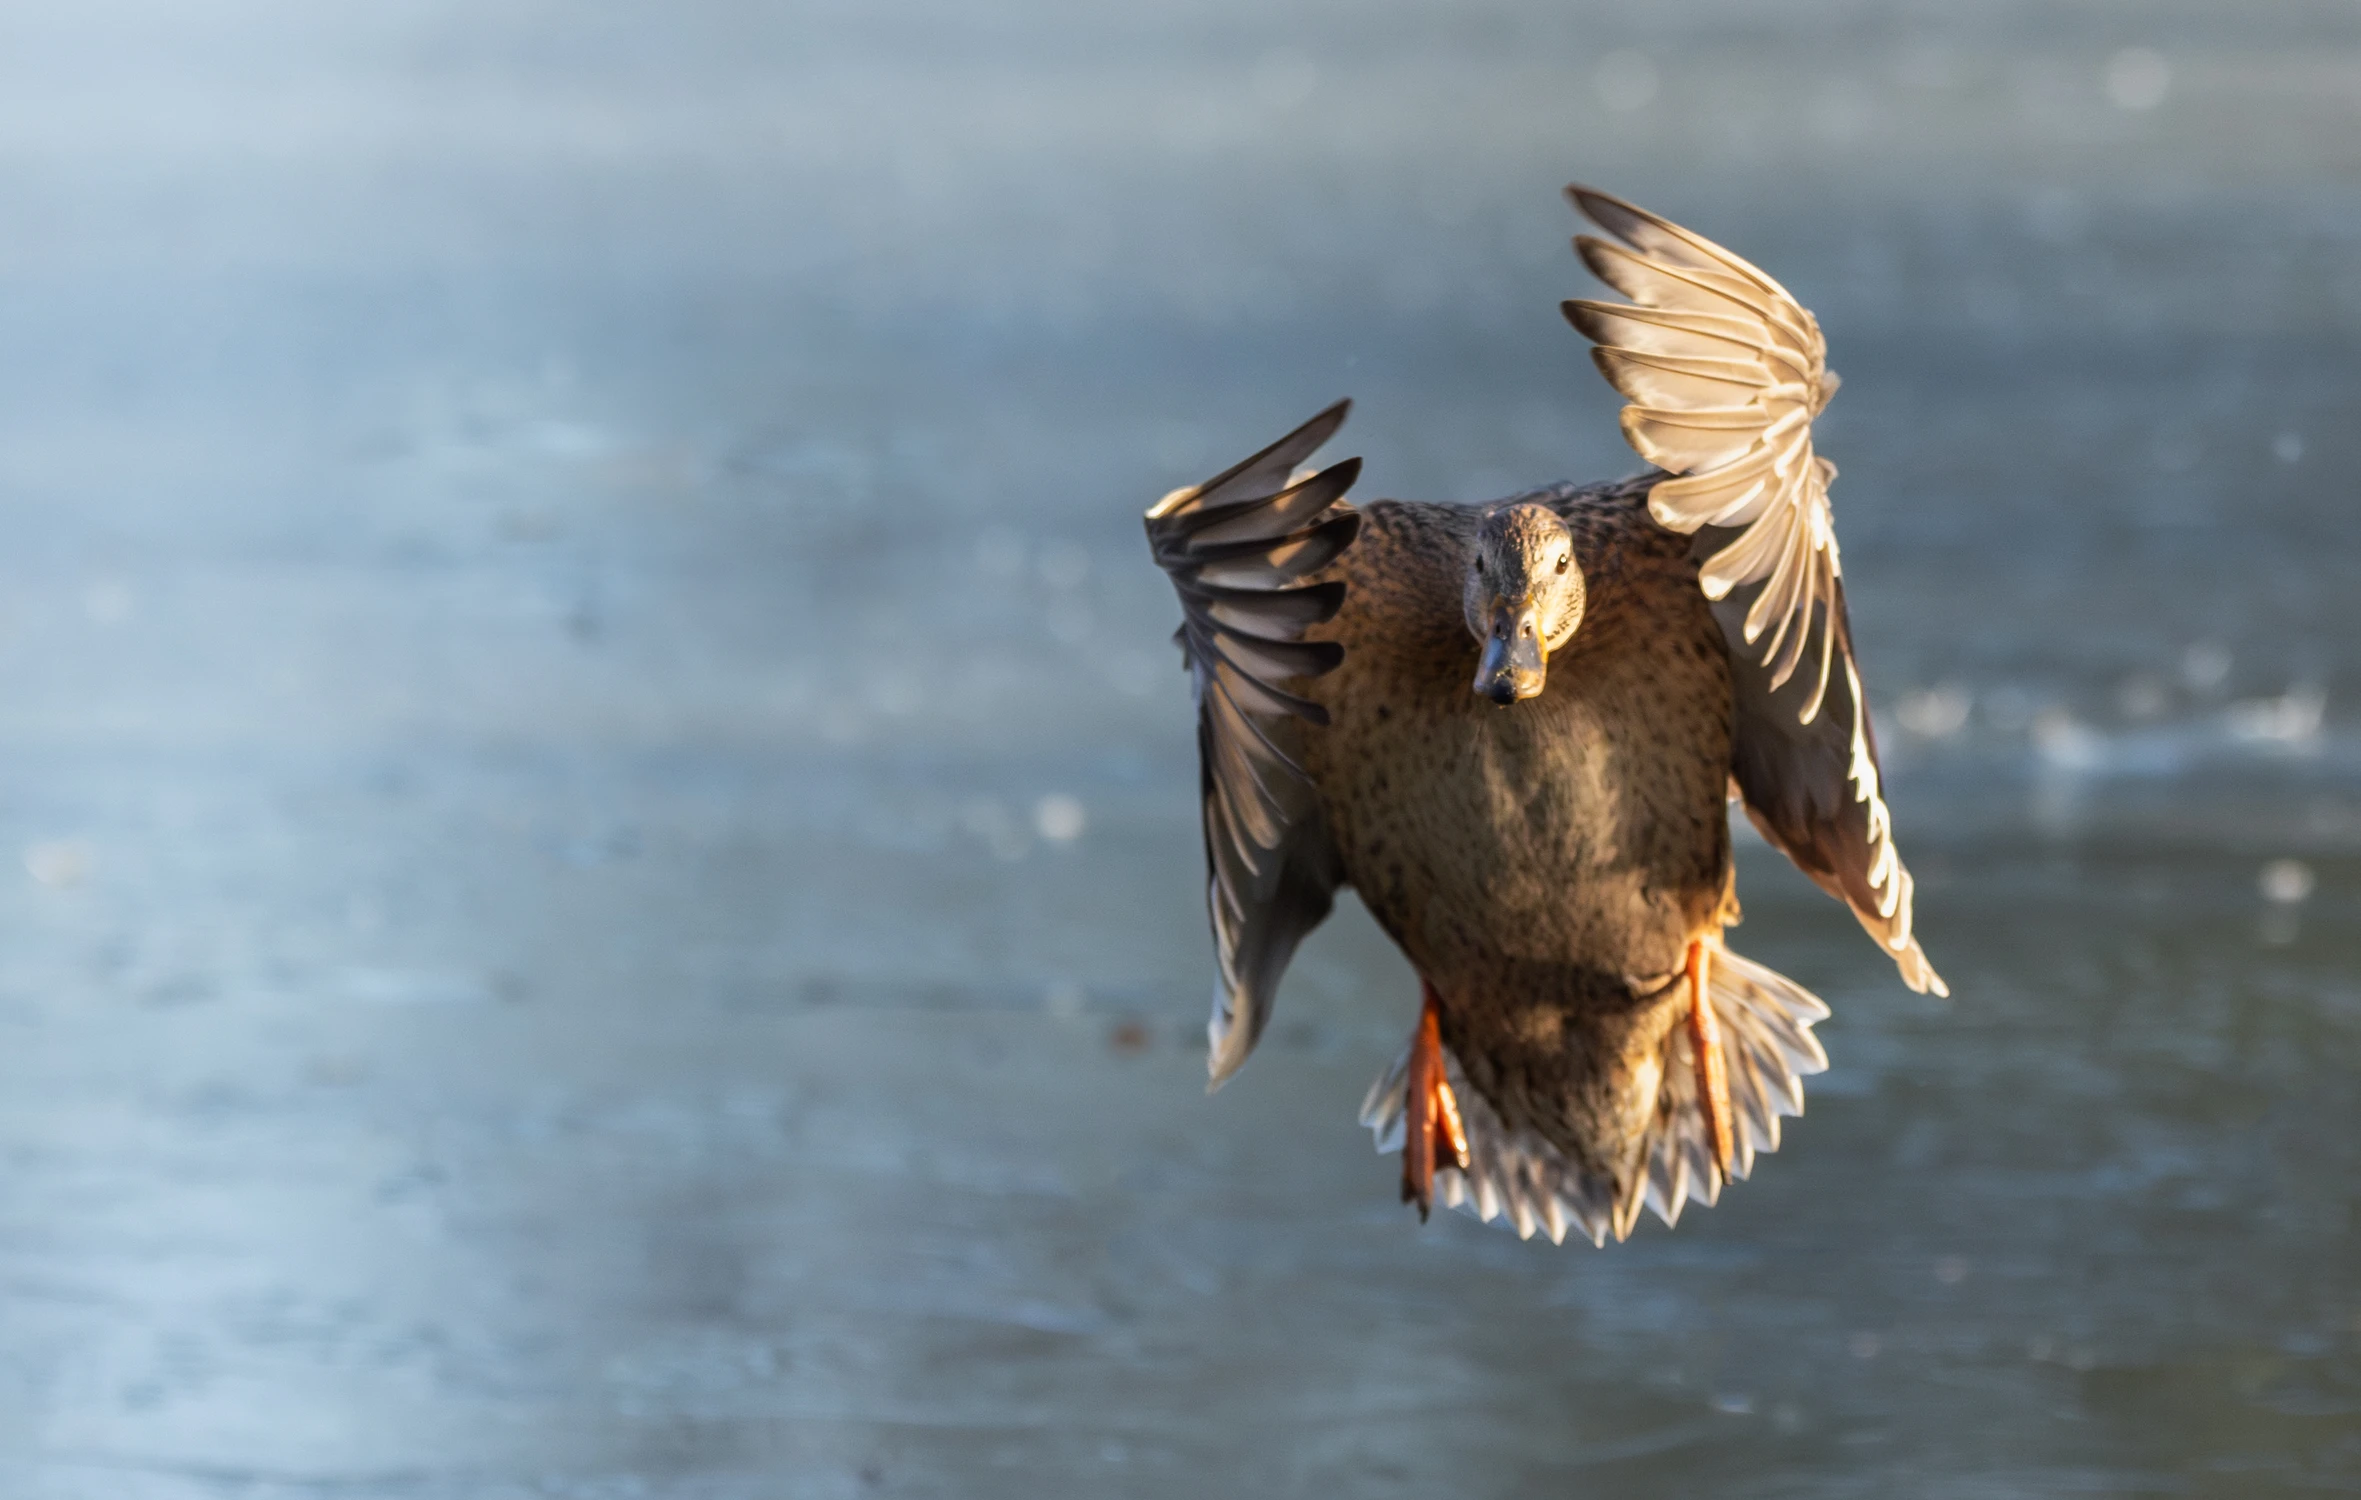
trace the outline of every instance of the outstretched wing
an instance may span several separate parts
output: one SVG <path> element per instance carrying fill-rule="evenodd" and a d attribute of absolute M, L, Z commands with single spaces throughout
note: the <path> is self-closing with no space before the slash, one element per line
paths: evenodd
<path fill-rule="evenodd" d="M 1819 611 L 1834 623 L 1830 637 L 1842 683 L 1817 714 L 1805 719 L 1805 682 L 1800 677 L 1778 685 L 1771 667 L 1740 649 L 1730 652 L 1736 708 L 1732 776 L 1750 820 L 1763 836 L 1826 891 L 1847 903 L 1863 926 L 1895 960 L 1905 982 L 1916 992 L 1950 993 L 1913 934 L 1913 879 L 1896 850 L 1889 811 L 1883 797 L 1874 735 L 1852 650 L 1841 579 Z M 1751 601 L 1743 590 L 1713 607 L 1734 647 Z"/>
<path fill-rule="evenodd" d="M 1564 313 L 1593 343 L 1599 370 L 1628 400 L 1621 428 L 1639 455 L 1672 474 L 1649 491 L 1649 512 L 1660 525 L 1699 538 L 1700 580 L 1730 641 L 1737 705 L 1733 775 L 1755 826 L 1818 883 L 1847 902 L 1916 990 L 1948 993 L 1912 935 L 1912 881 L 1895 848 L 1868 713 L 1850 640 L 1828 489 L 1836 468 L 1813 451 L 1811 423 L 1838 387 L 1817 322 L 1777 281 L 1721 246 L 1613 197 L 1575 185 L 1566 190 L 1575 207 L 1614 239 L 1579 236 L 1574 243 L 1586 266 L 1632 304 L 1570 300 Z"/>
<path fill-rule="evenodd" d="M 1295 469 L 1342 425 L 1350 405 L 1341 401 L 1277 443 L 1208 481 L 1171 493 L 1145 514 L 1152 556 L 1172 580 L 1183 608 L 1180 643 L 1192 673 L 1198 714 L 1203 834 L 1208 868 L 1210 912 L 1219 964 L 1210 1036 L 1209 1073 L 1216 1088 L 1242 1065 L 1263 1030 L 1280 977 L 1300 939 L 1326 917 L 1341 876 L 1315 793 L 1294 749 L 1305 727 L 1326 724 L 1326 710 L 1280 685 L 1330 672 L 1344 658 L 1341 644 L 1303 640 L 1305 629 L 1334 617 L 1345 598 L 1343 581 L 1301 582 L 1336 559 L 1357 535 L 1361 516 L 1341 503 L 1361 464 L 1352 458 L 1293 483 Z"/>

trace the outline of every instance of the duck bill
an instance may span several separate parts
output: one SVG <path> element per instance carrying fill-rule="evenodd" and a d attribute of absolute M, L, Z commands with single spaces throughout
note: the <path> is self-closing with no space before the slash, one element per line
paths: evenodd
<path fill-rule="evenodd" d="M 1529 598 L 1521 603 L 1495 601 L 1474 684 L 1475 692 L 1502 707 L 1540 695 L 1545 687 L 1546 657 L 1536 604 Z"/>

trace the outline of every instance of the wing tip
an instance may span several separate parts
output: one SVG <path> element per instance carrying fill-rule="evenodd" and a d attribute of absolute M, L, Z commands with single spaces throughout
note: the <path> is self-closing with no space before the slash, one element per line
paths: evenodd
<path fill-rule="evenodd" d="M 1272 447 L 1281 447 L 1303 439 L 1309 439 L 1306 457 L 1334 437 L 1349 417 L 1353 398 L 1345 397 L 1334 401 L 1280 440 Z"/>
<path fill-rule="evenodd" d="M 1202 486 L 1193 484 L 1172 489 L 1144 512 L 1144 519 L 1152 521 L 1164 518 L 1184 506 L 1201 492 Z"/>
<path fill-rule="evenodd" d="M 1574 236 L 1571 243 L 1576 256 L 1594 278 L 1617 290 L 1609 269 L 1611 253 L 1623 253 L 1623 247 L 1594 235 L 1583 233 Z"/>
<path fill-rule="evenodd" d="M 1208 1021 L 1207 1095 L 1214 1095 L 1241 1069 L 1253 1050 L 1253 1042 L 1228 1006 L 1231 997 L 1217 985 L 1214 1016 Z"/>
<path fill-rule="evenodd" d="M 1607 217 L 1599 212 L 1596 205 L 1603 205 L 1611 211 L 1618 210 L 1645 219 L 1654 217 L 1614 195 L 1578 182 L 1570 182 L 1561 190 L 1571 206 L 1586 219 L 1612 234 L 1618 233 Z"/>
<path fill-rule="evenodd" d="M 1193 500 L 1215 490 L 1275 454 L 1299 447 L 1298 462 L 1331 440 L 1349 416 L 1353 402 L 1349 396 L 1335 401 L 1276 441 L 1210 479 L 1168 493 L 1144 514 L 1147 521 L 1165 520 L 1184 510 Z"/>
<path fill-rule="evenodd" d="M 1906 948 L 1896 953 L 1895 958 L 1905 983 L 1914 993 L 1929 994 L 1939 999 L 1947 1000 L 1952 996 L 1948 984 L 1934 968 L 1916 939 L 1911 938 Z"/>
<path fill-rule="evenodd" d="M 1601 321 L 1604 304 L 1592 299 L 1566 299 L 1560 302 L 1560 312 L 1569 325 L 1595 346 L 1607 343 L 1604 326 Z"/>

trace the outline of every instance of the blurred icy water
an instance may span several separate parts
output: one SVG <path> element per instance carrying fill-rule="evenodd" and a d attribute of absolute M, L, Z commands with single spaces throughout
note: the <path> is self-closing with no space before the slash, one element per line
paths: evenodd
<path fill-rule="evenodd" d="M 2361 1490 L 2361 719 L 2355 718 L 2361 290 L 2361 17 L 2348 5 L 1247 5 L 581 5 L 114 4 L 0 10 L 0 849 L 0 1493 L 44 1500 L 925 1495 L 2268 1495 Z M 1782 1153 L 1717 1209 L 1600 1254 L 1404 1214 L 1352 1111 L 1413 1013 L 1411 976 L 1353 911 L 1303 956 L 1264 1054 L 1216 1101 L 1199 1090 L 1206 984 L 1187 708 L 1137 510 L 1349 392 L 1371 492 L 1452 497 L 1627 470 L 1608 396 L 1553 304 L 1584 289 L 1555 187 L 1576 175 L 1659 208 L 1756 256 L 1820 313 L 1847 384 L 1828 421 L 1847 567 L 1926 935 L 1959 1000 L 1910 998 L 1846 916 L 1750 846 L 1742 946 L 1827 995 L 1834 1063 Z"/>

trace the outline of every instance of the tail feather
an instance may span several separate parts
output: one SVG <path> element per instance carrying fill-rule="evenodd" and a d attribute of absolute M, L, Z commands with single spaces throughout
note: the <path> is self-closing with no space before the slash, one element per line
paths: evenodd
<path fill-rule="evenodd" d="M 1712 1206 L 1723 1186 L 1696 1086 L 1687 1026 L 1674 1026 L 1657 1060 L 1657 1110 L 1636 1162 L 1619 1192 L 1616 1177 L 1584 1168 L 1529 1127 L 1510 1127 L 1468 1083 L 1455 1056 L 1445 1049 L 1445 1066 L 1466 1126 L 1471 1163 L 1467 1171 L 1439 1168 L 1434 1185 L 1443 1202 L 1487 1222 L 1506 1220 L 1524 1239 L 1542 1231 L 1558 1244 L 1574 1229 L 1597 1245 L 1627 1237 L 1644 1206 L 1673 1226 L 1688 1201 Z M 1717 944 L 1708 991 L 1720 1028 L 1736 1129 L 1730 1177 L 1744 1180 L 1758 1155 L 1778 1150 L 1780 1119 L 1803 1111 L 1802 1078 L 1825 1070 L 1828 1059 L 1810 1028 L 1830 1013 L 1821 1001 L 1790 979 Z M 1372 1084 L 1359 1118 L 1371 1130 L 1379 1153 L 1399 1151 L 1405 1139 L 1407 1050 Z"/>

